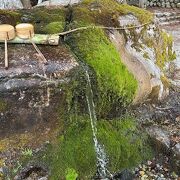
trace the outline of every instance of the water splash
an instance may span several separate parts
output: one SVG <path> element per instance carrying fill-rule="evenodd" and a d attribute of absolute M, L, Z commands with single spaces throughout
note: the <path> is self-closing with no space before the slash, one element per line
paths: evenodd
<path fill-rule="evenodd" d="M 107 178 L 107 176 L 112 176 L 108 170 L 107 171 L 107 166 L 108 160 L 103 146 L 98 142 L 97 135 L 97 118 L 95 110 L 95 107 L 93 99 L 93 91 L 92 91 L 90 78 L 87 70 L 85 70 L 85 74 L 87 79 L 86 98 L 88 106 L 89 113 L 90 117 L 92 130 L 93 134 L 93 139 L 96 153 L 97 159 L 98 174 L 102 179 Z"/>
<path fill-rule="evenodd" d="M 40 4 L 44 1 L 42 0 L 38 0 L 38 3 L 36 4 Z"/>

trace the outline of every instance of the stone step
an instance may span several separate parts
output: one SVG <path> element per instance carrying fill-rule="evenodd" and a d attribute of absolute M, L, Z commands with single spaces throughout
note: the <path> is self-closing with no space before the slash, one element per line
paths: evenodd
<path fill-rule="evenodd" d="M 171 21 L 163 22 L 159 22 L 161 26 L 162 24 L 162 26 L 169 25 L 173 25 L 180 24 L 180 20 L 176 20 L 178 21 Z"/>
<path fill-rule="evenodd" d="M 180 20 L 180 15 L 176 16 L 164 17 L 166 16 L 159 18 L 158 18 L 160 22 L 174 21 Z"/>
<path fill-rule="evenodd" d="M 154 14 L 158 20 L 159 24 L 164 26 L 165 24 L 165 26 L 168 25 L 173 25 L 180 24 L 180 12 L 158 12 L 154 13 Z"/>
<path fill-rule="evenodd" d="M 163 12 L 165 13 L 160 12 L 157 12 L 153 14 L 158 18 L 165 17 L 178 16 L 180 15 L 180 12 Z"/>

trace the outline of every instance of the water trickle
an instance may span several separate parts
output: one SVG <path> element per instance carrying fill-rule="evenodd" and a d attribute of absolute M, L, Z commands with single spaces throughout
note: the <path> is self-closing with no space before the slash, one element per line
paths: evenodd
<path fill-rule="evenodd" d="M 96 151 L 97 161 L 98 175 L 99 177 L 104 179 L 110 176 L 112 176 L 110 172 L 108 171 L 107 166 L 108 161 L 103 145 L 102 145 L 98 142 L 97 135 L 97 118 L 95 110 L 95 107 L 93 99 L 93 91 L 92 91 L 90 78 L 87 70 L 85 70 L 85 72 L 87 80 L 86 97 L 87 102 L 88 106 L 88 109 L 90 117 L 92 130 L 93 134 L 93 138 L 95 150 Z"/>
<path fill-rule="evenodd" d="M 38 4 L 41 4 L 43 1 L 42 0 L 38 0 Z"/>

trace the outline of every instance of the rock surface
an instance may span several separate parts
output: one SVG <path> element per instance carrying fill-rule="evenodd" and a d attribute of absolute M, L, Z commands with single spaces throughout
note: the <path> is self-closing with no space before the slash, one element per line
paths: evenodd
<path fill-rule="evenodd" d="M 160 48 L 160 51 L 164 52 L 163 44 L 159 45 L 158 42 L 164 42 L 162 35 L 161 37 L 161 32 L 156 24 L 157 23 L 151 23 L 143 27 L 135 28 L 130 30 L 126 29 L 124 31 L 124 38 L 126 42 L 124 44 L 125 48 L 123 50 L 119 49 L 120 51 L 120 55 L 122 55 L 122 59 L 125 58 L 124 62 L 129 69 L 137 79 L 139 83 L 139 89 L 136 95 L 135 102 L 142 102 L 142 98 L 148 98 L 148 94 L 151 99 L 155 98 L 160 100 L 164 98 L 164 97 L 168 95 L 168 90 L 161 78 L 165 76 L 160 65 L 161 63 L 158 62 L 158 55 L 156 51 L 157 48 Z M 138 26 L 141 24 L 134 15 L 130 14 L 128 15 L 122 16 L 118 19 L 121 26 Z M 119 38 L 121 42 L 125 42 L 120 35 L 113 39 L 117 39 L 115 45 L 119 47 L 123 46 L 117 44 Z M 150 43 L 155 45 L 149 45 Z M 127 58 L 127 54 L 129 54 L 128 56 Z M 131 63 L 131 68 L 130 66 Z"/>
<path fill-rule="evenodd" d="M 166 74 L 171 80 L 172 85 L 179 90 L 180 88 L 180 30 L 179 32 L 180 26 L 180 13 L 178 9 L 170 9 L 166 10 L 162 9 L 158 9 L 154 8 L 156 9 L 150 9 L 156 16 L 159 23 L 162 28 L 173 37 L 173 49 L 176 53 L 176 60 L 173 61 L 168 64 L 166 69 L 167 73 Z"/>
<path fill-rule="evenodd" d="M 10 66 L 8 70 L 4 70 L 4 57 L 3 46 L 0 46 L 0 91 L 1 92 L 0 97 L 1 106 L 0 109 L 1 113 L 0 118 L 0 133 L 1 137 L 15 132 L 24 132 L 28 129 L 30 129 L 37 125 L 41 127 L 41 123 L 45 125 L 47 122 L 52 123 L 55 119 L 51 118 L 56 116 L 55 110 L 58 103 L 58 99 L 64 94 L 58 86 L 60 84 L 68 82 L 68 77 L 73 69 L 78 66 L 78 64 L 73 57 L 69 52 L 64 46 L 43 46 L 40 48 L 45 57 L 47 58 L 48 64 L 46 65 L 43 64 L 40 59 L 31 45 L 9 45 L 9 58 Z"/>
<path fill-rule="evenodd" d="M 81 2 L 81 0 L 48 0 L 50 1 L 45 1 L 41 3 L 40 3 L 36 6 L 65 6 L 70 5 L 77 4 Z"/>
<path fill-rule="evenodd" d="M 180 172 L 180 165 L 179 167 L 180 159 L 180 145 L 179 147 L 180 141 L 180 94 L 178 91 L 170 90 L 170 95 L 161 102 L 153 104 L 147 103 L 135 108 L 133 111 L 133 115 L 135 115 L 139 121 L 147 131 L 153 141 L 153 143 L 157 153 L 165 153 L 172 162 L 171 165 L 177 172 Z"/>
<path fill-rule="evenodd" d="M 144 66 L 140 61 L 139 59 L 135 57 L 129 52 L 127 47 L 126 47 L 124 38 L 118 31 L 114 31 L 114 32 L 110 34 L 111 41 L 112 41 L 120 53 L 121 58 L 123 63 L 125 64 L 128 69 L 134 76 L 138 82 L 138 89 L 136 93 L 136 95 L 134 99 L 134 103 L 138 103 L 139 102 L 144 101 L 151 92 L 152 91 L 150 79 L 150 76 L 146 70 Z"/>
<path fill-rule="evenodd" d="M 0 3 L 0 9 L 22 9 L 23 7 L 23 6 L 20 0 L 1 0 Z"/>

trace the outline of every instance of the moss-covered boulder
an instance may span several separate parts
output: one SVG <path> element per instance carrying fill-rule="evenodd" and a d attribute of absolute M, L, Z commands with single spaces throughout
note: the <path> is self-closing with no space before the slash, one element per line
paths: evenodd
<path fill-rule="evenodd" d="M 97 78 L 97 85 L 98 89 L 96 94 L 98 98 L 97 101 L 97 107 L 98 115 L 105 117 L 113 111 L 114 107 L 120 107 L 124 107 L 131 103 L 135 95 L 137 88 L 137 81 L 124 65 L 121 60 L 121 55 L 119 55 L 118 51 L 109 39 L 107 35 L 107 31 L 100 29 L 94 28 L 86 29 L 86 30 L 73 33 L 65 39 L 71 49 L 82 62 L 84 62 L 92 68 Z M 138 8 L 126 5 L 122 5 L 112 0 L 98 1 L 98 2 L 90 0 L 85 0 L 81 4 L 76 6 L 71 9 L 71 14 L 72 12 L 70 23 L 67 27 L 72 29 L 81 27 L 86 26 L 100 26 L 119 27 L 119 16 L 126 14 L 131 13 L 135 14 L 138 18 L 141 23 L 146 23 L 152 20 L 152 14 Z M 120 108 L 118 109 L 120 112 Z"/>
<path fill-rule="evenodd" d="M 11 149 L 8 141 L 12 139 L 13 146 L 17 148 L 19 153 L 17 157 L 9 162 L 14 162 L 13 166 L 8 166 L 10 172 L 7 177 L 13 178 L 30 161 L 37 162 L 41 162 L 48 167 L 50 179 L 69 179 L 73 178 L 88 179 L 92 178 L 97 172 L 97 161 L 96 152 L 94 146 L 90 109 L 88 102 L 89 97 L 93 108 L 94 117 L 97 115 L 97 139 L 104 149 L 108 160 L 107 165 L 108 170 L 113 173 L 125 168 L 131 168 L 146 158 L 147 153 L 149 149 L 146 143 L 147 138 L 142 132 L 133 119 L 128 117 L 122 118 L 126 111 L 127 106 L 131 104 L 136 94 L 138 86 L 138 82 L 133 75 L 122 62 L 122 57 L 115 45 L 110 40 L 109 35 L 113 31 L 100 28 L 103 26 L 120 28 L 119 17 L 124 15 L 131 14 L 137 18 L 140 26 L 144 26 L 152 21 L 153 17 L 152 14 L 146 11 L 132 6 L 122 5 L 113 0 L 93 1 L 95 0 L 84 0 L 82 3 L 71 7 L 60 7 L 55 9 L 47 8 L 37 8 L 30 10 L 26 10 L 18 11 L 14 14 L 10 11 L 4 13 L 0 18 L 7 17 L 3 22 L 13 22 L 14 25 L 22 22 L 26 22 L 34 24 L 36 33 L 59 33 L 63 31 L 86 26 L 87 28 L 64 35 L 63 40 L 58 47 L 41 47 L 42 52 L 48 60 L 49 65 L 43 65 L 37 62 L 39 57 L 31 51 L 26 52 L 30 45 L 21 46 L 20 48 L 11 47 L 10 54 L 19 54 L 18 58 L 10 63 L 11 68 L 7 71 L 1 68 L 0 90 L 2 91 L 0 103 L 1 119 L 9 119 L 8 123 L 3 123 L 2 133 L 3 137 L 7 129 L 13 130 L 6 136 L 10 136 L 1 140 L 1 151 Z M 134 47 L 141 47 L 138 41 L 147 29 L 142 28 L 139 35 L 132 27 L 127 31 L 120 31 L 120 33 L 126 33 L 126 41 L 131 36 Z M 164 56 L 172 55 L 170 39 L 163 40 L 164 46 L 168 45 L 167 52 L 161 51 Z M 31 145 L 32 141 L 41 142 L 41 148 Z M 33 148 L 24 150 L 24 148 L 29 146 Z M 33 127 L 38 121 L 38 124 L 34 130 Z M 90 98 L 86 91 L 91 92 Z M 16 127 L 19 134 L 15 134 Z M 144 58 L 149 56 L 146 52 Z M 22 142 L 19 147 L 17 142 Z M 0 163 L 6 165 L 6 161 Z M 7 104 L 3 102 L 7 99 Z M 79 61 L 80 67 L 76 61 Z M 47 140 L 52 142 L 44 142 Z"/>

